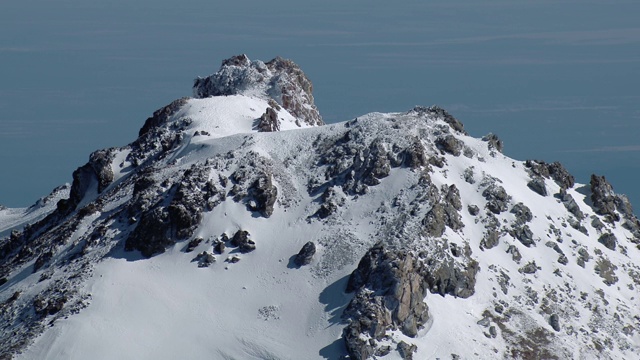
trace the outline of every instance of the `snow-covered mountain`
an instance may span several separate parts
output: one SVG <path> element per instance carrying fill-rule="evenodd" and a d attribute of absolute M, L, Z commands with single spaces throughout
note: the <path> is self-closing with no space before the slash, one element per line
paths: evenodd
<path fill-rule="evenodd" d="M 372 113 L 341 123 L 324 125 L 313 100 L 311 83 L 295 63 L 280 58 L 264 63 L 240 55 L 224 61 L 218 73 L 195 81 L 193 98 L 180 99 L 155 112 L 142 126 L 137 140 L 126 146 L 93 152 L 88 163 L 73 172 L 73 185 L 61 188 L 29 209 L 0 209 L 0 300 L 1 304 L 0 359 L 497 359 L 635 359 L 640 352 L 640 224 L 625 196 L 615 194 L 605 177 L 593 176 L 587 185 L 579 184 L 559 163 L 514 160 L 502 154 L 503 143 L 493 134 L 480 139 L 468 136 L 460 122 L 438 107 L 418 107 L 401 113 Z"/>

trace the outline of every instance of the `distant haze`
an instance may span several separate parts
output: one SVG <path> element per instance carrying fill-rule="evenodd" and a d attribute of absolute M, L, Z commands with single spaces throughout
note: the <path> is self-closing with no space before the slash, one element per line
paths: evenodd
<path fill-rule="evenodd" d="M 460 119 L 474 137 L 494 132 L 505 141 L 505 153 L 513 158 L 561 161 L 581 183 L 588 183 L 590 173 L 604 174 L 618 192 L 628 194 L 633 204 L 640 208 L 640 191 L 635 183 L 640 174 L 640 23 L 640 3 L 636 1 L 412 1 L 397 3 L 386 1 L 324 2 L 204 1 L 61 1 L 28 0 L 3 3 L 0 18 L 0 205 L 26 207 L 58 185 L 71 181 L 72 171 L 86 162 L 92 150 L 124 145 L 135 139 L 139 128 L 153 111 L 179 97 L 191 95 L 192 78 L 216 72 L 222 59 L 245 52 L 251 59 L 269 60 L 277 55 L 295 60 L 313 82 L 316 103 L 327 123 L 346 120 L 368 112 L 407 111 L 415 105 L 438 104 Z"/>

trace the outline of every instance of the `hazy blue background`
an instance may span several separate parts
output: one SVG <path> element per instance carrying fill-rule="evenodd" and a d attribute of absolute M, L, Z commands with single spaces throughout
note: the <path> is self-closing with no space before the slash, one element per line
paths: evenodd
<path fill-rule="evenodd" d="M 640 209 L 640 190 L 636 184 L 640 171 L 640 23 L 640 1 L 530 1 L 316 1 L 176 1 L 4 0 L 0 14 L 0 205 L 27 206 L 59 184 L 71 181 L 72 170 L 86 162 L 91 151 L 101 148 L 124 145 L 133 140 L 144 120 L 158 108 L 179 97 L 191 94 L 192 78 L 216 71 L 222 59 L 243 52 L 253 59 L 269 60 L 278 54 L 298 62 L 314 84 L 317 104 L 327 123 L 344 120 L 372 111 L 405 111 L 416 105 L 440 104 L 461 120 L 472 135 L 480 136 L 492 131 L 505 140 L 506 154 L 519 159 L 560 160 L 584 184 L 592 172 L 606 175 L 618 192 L 626 193 Z"/>

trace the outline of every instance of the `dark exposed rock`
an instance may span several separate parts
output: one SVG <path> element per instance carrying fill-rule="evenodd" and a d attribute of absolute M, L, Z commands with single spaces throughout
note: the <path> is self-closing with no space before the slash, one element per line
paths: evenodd
<path fill-rule="evenodd" d="M 198 267 L 203 268 L 208 267 L 216 261 L 215 256 L 212 254 L 205 251 L 199 253 L 194 260 L 194 261 L 198 262 Z"/>
<path fill-rule="evenodd" d="M 214 252 L 218 254 L 220 254 L 224 253 L 226 246 L 224 241 L 220 241 L 220 240 L 216 242 L 214 246 Z"/>
<path fill-rule="evenodd" d="M 458 297 L 466 298 L 473 295 L 476 279 L 476 275 L 479 269 L 477 262 L 472 260 L 463 268 L 455 265 L 453 261 L 447 261 L 441 262 L 436 266 L 430 260 L 426 265 L 430 268 L 426 275 L 426 279 L 429 286 L 429 290 L 442 296 L 449 294 Z"/>
<path fill-rule="evenodd" d="M 511 232 L 511 235 L 518 239 L 521 243 L 527 247 L 529 247 L 533 245 L 535 245 L 535 241 L 533 237 L 533 233 L 529 227 L 528 225 L 525 225 L 521 227 L 514 227 Z"/>
<path fill-rule="evenodd" d="M 562 254 L 560 254 L 557 261 L 561 264 L 563 265 L 567 265 L 568 263 L 568 259 L 566 255 Z"/>
<path fill-rule="evenodd" d="M 598 242 L 599 242 L 609 249 L 611 250 L 615 250 L 616 249 L 617 239 L 615 235 L 611 233 L 605 233 L 598 238 Z"/>
<path fill-rule="evenodd" d="M 434 116 L 439 119 L 445 122 L 454 130 L 461 133 L 461 134 L 468 135 L 464 129 L 464 125 L 458 120 L 450 114 L 445 110 L 437 106 L 424 107 L 422 106 L 418 106 L 414 108 L 408 113 L 413 113 L 419 115 L 427 115 Z"/>
<path fill-rule="evenodd" d="M 586 235 L 588 235 L 588 230 L 582 225 L 580 221 L 574 218 L 569 218 L 568 221 L 569 225 L 573 228 L 581 232 Z"/>
<path fill-rule="evenodd" d="M 533 274 L 537 272 L 540 268 L 536 265 L 535 261 L 533 261 L 526 264 L 526 265 L 519 269 L 519 272 L 526 274 Z"/>
<path fill-rule="evenodd" d="M 514 214 L 516 218 L 516 224 L 523 225 L 528 222 L 530 222 L 533 218 L 533 216 L 530 210 L 527 206 L 520 202 L 520 203 L 515 204 L 512 208 L 510 212 Z"/>
<path fill-rule="evenodd" d="M 50 251 L 45 252 L 39 256 L 36 260 L 34 264 L 33 271 L 34 273 L 49 263 L 53 256 L 53 251 L 49 250 Z"/>
<path fill-rule="evenodd" d="M 312 83 L 295 63 L 289 60 L 278 57 L 266 63 L 258 60 L 250 61 L 246 55 L 239 55 L 223 61 L 219 70 L 214 74 L 205 78 L 197 78 L 194 82 L 193 90 L 195 98 L 203 98 L 214 96 L 231 95 L 249 93 L 261 90 L 263 96 L 273 99 L 301 122 L 311 125 L 323 125 L 324 123 L 314 103 Z"/>
<path fill-rule="evenodd" d="M 426 154 L 423 146 L 418 139 L 412 145 L 405 149 L 403 153 L 404 157 L 404 165 L 412 169 L 415 169 L 424 166 L 428 165 L 429 158 Z"/>
<path fill-rule="evenodd" d="M 151 130 L 160 126 L 166 123 L 170 118 L 173 115 L 187 102 L 188 98 L 181 98 L 174 101 L 170 104 L 162 108 L 155 111 L 152 116 L 146 120 L 143 126 L 140 130 L 138 136 L 141 137 L 151 132 Z"/>
<path fill-rule="evenodd" d="M 357 158 L 354 162 L 354 167 L 359 170 L 360 175 L 356 175 L 367 185 L 375 185 L 379 184 L 379 179 L 382 179 L 388 176 L 391 170 L 390 159 L 389 161 L 388 153 L 380 139 L 374 139 L 364 154 L 364 158 Z"/>
<path fill-rule="evenodd" d="M 511 255 L 512 255 L 512 260 L 516 262 L 519 262 L 522 258 L 522 257 L 519 251 L 515 245 L 509 245 L 509 246 L 506 252 L 507 253 Z"/>
<path fill-rule="evenodd" d="M 446 215 L 443 204 L 436 203 L 427 214 L 422 221 L 426 235 L 433 237 L 439 237 L 443 235 L 445 230 L 446 224 Z"/>
<path fill-rule="evenodd" d="M 412 337 L 416 336 L 418 330 L 429 318 L 427 305 L 423 302 L 427 289 L 424 274 L 426 270 L 418 259 L 408 252 L 399 251 L 395 252 L 386 250 L 380 243 L 366 253 L 349 279 L 347 287 L 348 292 L 356 292 L 355 296 L 345 310 L 342 316 L 350 321 L 343 333 L 343 337 L 350 355 L 357 359 L 366 359 L 375 353 L 376 349 L 367 341 L 363 339 L 362 335 L 380 341 L 386 334 L 387 330 L 399 329 L 404 334 Z"/>
<path fill-rule="evenodd" d="M 164 196 L 172 199 L 166 208 L 161 202 L 154 205 L 155 187 L 145 188 L 145 185 L 154 184 L 153 179 L 144 175 L 137 179 L 134 188 L 134 196 L 129 209 L 130 215 L 140 219 L 137 223 L 136 227 L 126 240 L 125 250 L 140 250 L 144 256 L 149 257 L 158 253 L 164 252 L 165 248 L 179 240 L 191 237 L 201 220 L 203 211 L 213 208 L 220 201 L 216 187 L 209 179 L 210 168 L 201 164 L 196 164 L 185 171 L 178 185 L 172 187 Z M 136 214 L 139 210 L 142 214 Z M 171 184 L 166 184 L 168 188 Z"/>
<path fill-rule="evenodd" d="M 476 205 L 469 205 L 468 208 L 468 212 L 473 216 L 474 216 L 478 215 L 479 211 L 479 207 Z"/>
<path fill-rule="evenodd" d="M 605 226 L 603 222 L 596 216 L 592 216 L 591 219 L 592 219 L 591 224 L 595 229 L 599 231 L 603 229 Z"/>
<path fill-rule="evenodd" d="M 495 150 L 501 153 L 503 152 L 504 145 L 502 140 L 498 138 L 498 136 L 492 133 L 490 133 L 482 137 L 483 141 L 487 142 L 487 145 L 490 150 Z"/>
<path fill-rule="evenodd" d="M 90 163 L 96 175 L 98 182 L 98 193 L 102 193 L 113 181 L 114 175 L 111 165 L 114 157 L 114 149 L 108 149 L 106 150 L 100 150 L 93 152 L 90 156 L 89 165 Z"/>
<path fill-rule="evenodd" d="M 470 184 L 475 184 L 476 181 L 474 177 L 475 176 L 473 168 L 475 168 L 472 166 L 465 169 L 463 175 L 465 181 Z"/>
<path fill-rule="evenodd" d="M 510 197 L 502 186 L 492 183 L 484 190 L 482 194 L 484 198 L 488 201 L 486 206 L 492 213 L 497 214 L 507 210 L 508 203 L 510 199 Z"/>
<path fill-rule="evenodd" d="M 204 238 L 197 237 L 199 238 L 195 238 L 189 242 L 185 251 L 188 252 L 189 252 L 193 251 L 196 247 L 202 243 L 203 239 Z"/>
<path fill-rule="evenodd" d="M 553 179 L 561 188 L 565 190 L 575 186 L 575 178 L 565 169 L 561 163 L 557 162 L 549 164 L 539 160 L 526 160 L 525 165 L 534 176 L 549 178 Z"/>
<path fill-rule="evenodd" d="M 483 238 L 480 243 L 481 247 L 485 249 L 490 249 L 498 245 L 500 236 L 500 222 L 495 216 L 491 215 L 487 218 L 487 222 L 485 226 L 486 230 L 484 234 Z"/>
<path fill-rule="evenodd" d="M 537 193 L 542 196 L 546 196 L 548 195 L 546 185 L 544 179 L 541 177 L 535 177 L 527 183 L 527 186 L 533 191 Z"/>
<path fill-rule="evenodd" d="M 402 341 L 397 345 L 397 350 L 399 354 L 403 360 L 413 360 L 413 355 L 417 350 L 417 346 L 413 344 L 410 345 L 403 341 Z"/>
<path fill-rule="evenodd" d="M 435 142 L 436 146 L 441 150 L 447 153 L 451 154 L 455 156 L 460 156 L 464 147 L 464 143 L 451 134 L 445 135 L 447 136 L 437 138 Z"/>
<path fill-rule="evenodd" d="M 307 265 L 311 262 L 316 251 L 316 246 L 311 240 L 304 245 L 296 256 L 294 261 L 297 266 L 302 266 Z"/>
<path fill-rule="evenodd" d="M 552 328 L 557 332 L 558 332 L 561 330 L 559 322 L 559 316 L 556 314 L 552 314 L 549 319 L 549 323 Z"/>
<path fill-rule="evenodd" d="M 462 205 L 460 195 L 460 193 L 457 187 L 453 184 L 448 187 L 446 194 L 444 198 L 445 202 L 449 204 L 455 209 L 459 211 L 462 209 Z"/>
<path fill-rule="evenodd" d="M 57 205 L 57 210 L 64 216 L 70 214 L 84 198 L 92 182 L 98 179 L 97 178 L 95 171 L 90 163 L 88 163 L 81 167 L 80 167 L 73 172 L 73 180 L 69 198 L 67 199 L 60 200 Z"/>
<path fill-rule="evenodd" d="M 44 317 L 48 315 L 53 315 L 59 312 L 63 308 L 65 304 L 68 300 L 66 296 L 62 295 L 59 295 L 47 301 L 41 297 L 36 297 L 33 302 L 33 307 L 37 316 Z"/>
<path fill-rule="evenodd" d="M 464 226 L 459 213 L 454 206 L 448 203 L 435 203 L 422 221 L 424 227 L 425 235 L 433 237 L 438 237 L 443 236 L 446 225 L 455 231 L 459 230 Z"/>
<path fill-rule="evenodd" d="M 280 130 L 280 124 L 277 113 L 272 107 L 268 107 L 265 113 L 261 116 L 259 120 L 258 127 L 259 131 L 264 132 L 274 132 Z"/>
<path fill-rule="evenodd" d="M 144 257 L 150 257 L 156 254 L 164 252 L 166 247 L 172 245 L 175 241 L 169 235 L 169 215 L 165 208 L 158 207 L 147 212 L 143 213 L 136 227 L 127 239 L 125 243 L 125 251 L 139 250 Z"/>
<path fill-rule="evenodd" d="M 559 254 L 564 254 L 562 250 L 556 242 L 552 241 L 548 241 L 545 245 L 551 248 Z"/>
<path fill-rule="evenodd" d="M 572 214 L 579 220 L 584 219 L 585 215 L 580 209 L 574 198 L 563 189 L 561 189 L 557 196 L 562 202 L 566 209 Z"/>
<path fill-rule="evenodd" d="M 620 221 L 620 216 L 616 212 L 616 196 L 610 183 L 608 183 L 604 176 L 599 176 L 592 174 L 590 182 L 591 194 L 591 198 L 595 210 L 597 214 L 604 215 L 609 222 Z"/>
<path fill-rule="evenodd" d="M 256 249 L 255 242 L 249 239 L 250 233 L 244 230 L 238 230 L 234 235 L 230 242 L 232 246 L 238 247 L 241 253 L 247 253 L 252 251 Z"/>
<path fill-rule="evenodd" d="M 269 217 L 273 214 L 275 201 L 276 202 L 278 193 L 277 189 L 273 183 L 271 174 L 264 174 L 257 179 L 256 179 L 249 189 L 249 194 L 255 201 L 249 201 L 248 206 L 251 211 L 258 211 L 265 217 Z"/>

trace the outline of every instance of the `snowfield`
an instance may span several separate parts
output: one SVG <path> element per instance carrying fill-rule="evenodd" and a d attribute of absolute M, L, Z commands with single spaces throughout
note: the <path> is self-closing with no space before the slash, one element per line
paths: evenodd
<path fill-rule="evenodd" d="M 102 187 L 100 173 L 88 183 L 75 210 L 65 215 L 51 206 L 32 211 L 7 209 L 0 211 L 1 236 L 50 214 L 56 226 L 39 225 L 53 240 L 33 240 L 34 255 L 12 255 L 0 293 L 3 308 L 2 351 L 18 353 L 15 359 L 323 359 L 356 358 L 354 345 L 343 338 L 347 325 L 360 319 L 342 315 L 356 294 L 345 292 L 350 277 L 365 254 L 377 243 L 420 259 L 435 273 L 445 262 L 458 270 L 479 269 L 465 279 L 449 279 L 456 290 L 431 287 L 424 297 L 429 316 L 413 337 L 396 324 L 382 330 L 383 335 L 359 334 L 373 353 L 368 359 L 471 359 L 518 358 L 635 359 L 640 352 L 640 251 L 632 217 L 618 207 L 613 220 L 595 206 L 590 186 L 577 183 L 565 189 L 552 175 L 535 175 L 531 164 L 504 156 L 495 142 L 470 137 L 437 108 L 417 108 L 405 113 L 372 113 L 341 123 L 316 127 L 305 123 L 282 106 L 277 112 L 281 131 L 258 132 L 260 117 L 271 104 L 260 92 L 186 100 L 136 144 L 111 150 L 107 168 L 111 170 L 108 184 Z M 152 242 L 174 232 L 189 235 L 173 239 L 148 258 L 132 239 Z M 442 223 L 432 221 L 436 205 L 450 206 L 452 185 L 462 205 Z M 294 258 L 306 242 L 313 241 L 317 250 L 310 265 L 296 266 Z M 232 238 L 240 230 L 247 230 L 256 250 L 245 251 L 220 237 Z M 155 233 L 165 216 L 173 217 L 178 208 L 194 216 L 179 218 L 185 228 L 170 224 L 164 234 Z M 214 256 L 215 262 L 201 267 L 203 252 Z M 540 178 L 547 195 L 541 194 L 530 182 Z M 455 296 L 463 286 L 471 286 L 472 295 Z M 402 343 L 417 346 L 409 355 L 400 348 Z M 503 199 L 487 190 L 500 188 L 508 195 Z M 575 200 L 576 207 L 569 211 L 568 195 Z M 227 244 L 220 255 L 215 249 L 221 242 Z M 430 229 L 441 228 L 442 234 L 434 237 Z M 38 251 L 51 253 L 44 261 Z M 205 185 L 185 189 L 191 182 Z M 370 291 L 370 296 L 393 296 Z"/>

